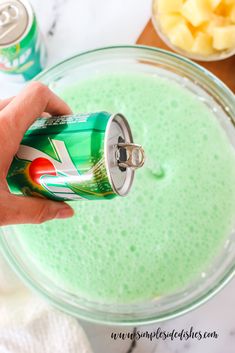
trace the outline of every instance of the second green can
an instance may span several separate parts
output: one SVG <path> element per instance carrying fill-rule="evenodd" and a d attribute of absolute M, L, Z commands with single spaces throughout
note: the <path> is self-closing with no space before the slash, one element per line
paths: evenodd
<path fill-rule="evenodd" d="M 111 199 L 117 195 L 124 196 L 128 194 L 132 185 L 135 170 L 144 164 L 144 152 L 141 146 L 133 144 L 132 134 L 128 122 L 122 114 L 112 114 L 105 112 L 98 112 L 68 116 L 45 118 L 38 118 L 26 133 L 9 170 L 7 180 L 11 192 L 15 194 L 22 194 L 28 196 L 38 196 L 63 201 L 83 199 L 93 200 L 104 199 Z"/>
<path fill-rule="evenodd" d="M 28 0 L 0 0 L 0 71 L 12 77 L 16 81 L 22 82 L 30 80 L 40 72 L 45 66 L 47 55 L 46 48 L 42 36 L 40 32 L 35 14 Z"/>

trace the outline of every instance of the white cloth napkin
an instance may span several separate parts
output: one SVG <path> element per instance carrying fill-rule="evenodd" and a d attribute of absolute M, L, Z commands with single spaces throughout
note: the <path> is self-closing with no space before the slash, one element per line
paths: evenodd
<path fill-rule="evenodd" d="M 0 250 L 0 353 L 92 353 L 91 348 L 84 332 L 77 320 L 52 308 L 35 295 L 30 292 L 17 278 L 4 259 Z"/>

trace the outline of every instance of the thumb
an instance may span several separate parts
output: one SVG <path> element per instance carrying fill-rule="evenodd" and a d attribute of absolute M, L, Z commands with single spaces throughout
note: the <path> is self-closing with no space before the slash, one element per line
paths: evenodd
<path fill-rule="evenodd" d="M 12 195 L 7 192 L 3 192 L 0 197 L 1 202 L 0 205 L 0 226 L 3 226 L 13 224 L 25 224 L 23 223 L 39 224 L 49 220 L 56 219 L 60 219 L 72 217 L 74 213 L 73 209 L 67 204 L 63 202 L 59 202 L 43 199 L 31 197 L 18 196 Z"/>

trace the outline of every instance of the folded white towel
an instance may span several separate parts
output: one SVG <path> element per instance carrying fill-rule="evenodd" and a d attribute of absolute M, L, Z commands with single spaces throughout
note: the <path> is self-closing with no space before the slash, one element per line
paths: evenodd
<path fill-rule="evenodd" d="M 54 309 L 44 302 L 24 286 L 11 270 L 0 252 L 0 353 L 92 353 L 89 343 L 83 330 L 77 320 Z"/>

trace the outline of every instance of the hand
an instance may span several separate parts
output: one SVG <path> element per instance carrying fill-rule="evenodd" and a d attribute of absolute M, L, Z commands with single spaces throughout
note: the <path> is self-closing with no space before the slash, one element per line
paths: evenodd
<path fill-rule="evenodd" d="M 6 180 L 8 170 L 23 138 L 25 132 L 38 116 L 42 116 L 43 113 L 48 113 L 52 115 L 62 115 L 71 114 L 71 110 L 64 102 L 45 86 L 37 81 L 28 85 L 18 96 L 0 101 L 0 226 L 12 224 L 29 223 L 41 223 L 45 221 L 57 218 L 67 218 L 73 216 L 73 209 L 65 203 L 30 197 L 18 196 L 10 194 Z"/>

